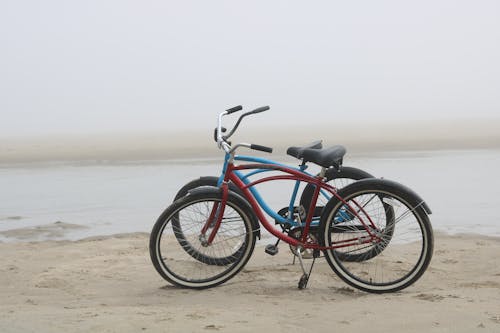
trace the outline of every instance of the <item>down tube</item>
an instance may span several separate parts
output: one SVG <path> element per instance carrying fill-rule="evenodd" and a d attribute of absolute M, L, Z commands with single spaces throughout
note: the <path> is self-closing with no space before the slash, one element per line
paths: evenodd
<path fill-rule="evenodd" d="M 256 200 L 253 195 L 253 192 L 247 188 L 245 186 L 244 182 L 232 171 L 229 176 L 230 181 L 231 181 L 242 190 L 253 209 L 256 215 L 266 230 L 276 237 L 296 247 L 300 243 L 298 240 L 291 237 L 279 231 L 270 224 L 265 217 L 262 212 Z"/>
<path fill-rule="evenodd" d="M 288 223 L 294 225 L 296 224 L 290 219 L 287 219 L 281 216 L 275 212 L 272 208 L 268 206 L 259 193 L 255 188 L 251 187 L 248 189 L 257 201 L 260 207 L 262 207 L 265 212 L 274 219 L 280 222 L 281 223 Z M 232 172 L 241 180 L 244 185 L 243 186 L 247 185 L 251 182 L 247 179 L 248 175 L 244 176 L 240 172 L 236 170 Z M 272 171 L 270 170 L 265 170 L 261 172 Z"/>

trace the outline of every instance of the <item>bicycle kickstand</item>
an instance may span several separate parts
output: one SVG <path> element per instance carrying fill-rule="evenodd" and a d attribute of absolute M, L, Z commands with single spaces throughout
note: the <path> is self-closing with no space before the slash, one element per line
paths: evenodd
<path fill-rule="evenodd" d="M 298 288 L 300 289 L 304 289 L 306 288 L 316 259 L 317 255 L 316 256 L 316 251 L 314 251 L 313 260 L 310 267 L 309 272 L 310 273 L 307 273 L 303 262 L 302 253 L 301 255 L 302 247 L 298 245 L 297 250 L 297 256 L 299 260 L 300 265 L 303 272 L 303 274 L 299 280 L 298 284 Z"/>

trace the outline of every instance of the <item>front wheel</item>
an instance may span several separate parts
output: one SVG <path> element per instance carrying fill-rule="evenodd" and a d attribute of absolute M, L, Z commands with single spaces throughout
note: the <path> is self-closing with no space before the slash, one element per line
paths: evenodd
<path fill-rule="evenodd" d="M 397 183 L 380 179 L 370 179 L 354 183 L 337 192 L 344 202 L 334 197 L 325 207 L 321 217 L 319 236 L 320 245 L 331 248 L 324 251 L 327 262 L 338 276 L 353 287 L 366 291 L 376 293 L 394 292 L 408 287 L 420 278 L 429 265 L 433 251 L 433 236 L 431 224 L 424 208 L 425 203 L 409 189 Z M 361 256 L 370 254 L 370 257 L 355 261 L 343 261 L 341 253 Z M 348 213 L 353 218 L 347 223 L 339 222 L 338 216 Z M 335 248 L 342 249 L 338 253 Z M 386 213 L 390 207 L 391 213 Z"/>
<path fill-rule="evenodd" d="M 186 251 L 189 254 L 198 260 L 211 265 L 225 265 L 228 263 L 234 262 L 238 256 L 233 255 L 219 258 L 212 258 L 201 253 L 186 240 L 183 229 L 183 225 L 180 218 L 178 216 L 172 220 L 172 223 L 174 234 L 181 245 Z M 174 199 L 174 201 L 186 196 L 194 189 L 205 187 L 217 187 L 218 183 L 218 177 L 210 176 L 205 176 L 193 180 L 185 184 L 177 193 Z M 229 183 L 229 190 L 238 194 L 243 198 L 244 196 L 239 188 L 232 183 Z M 239 250 L 243 252 L 243 249 Z"/>
<path fill-rule="evenodd" d="M 236 194 L 229 192 L 221 223 L 214 239 L 209 245 L 206 240 L 206 236 L 212 229 L 212 225 L 208 225 L 208 230 L 204 234 L 203 229 L 211 215 L 213 205 L 221 206 L 221 191 L 208 188 L 178 199 L 169 206 L 158 219 L 151 233 L 150 240 L 150 255 L 154 266 L 160 275 L 172 284 L 185 287 L 198 289 L 212 287 L 227 281 L 239 272 L 244 266 L 252 254 L 257 237 L 252 229 L 252 211 L 247 202 Z M 178 225 L 182 226 L 182 238 L 179 239 Z"/>

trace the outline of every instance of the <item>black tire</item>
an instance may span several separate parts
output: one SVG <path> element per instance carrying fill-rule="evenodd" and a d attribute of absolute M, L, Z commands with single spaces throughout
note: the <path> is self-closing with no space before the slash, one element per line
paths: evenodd
<path fill-rule="evenodd" d="M 368 217 L 377 226 L 377 219 L 380 215 L 383 224 L 392 225 L 391 234 L 387 237 L 383 229 L 378 229 L 378 239 L 360 245 L 356 240 L 363 242 L 368 238 L 368 232 L 357 229 L 352 229 L 350 238 L 354 241 L 346 243 L 346 239 L 334 219 L 347 206 L 341 201 L 333 197 L 323 210 L 319 230 L 319 242 L 321 246 L 350 245 L 342 248 L 343 254 L 350 251 L 368 253 L 370 252 L 359 248 L 363 245 L 374 248 L 381 243 L 385 244 L 379 248 L 384 251 L 369 259 L 357 261 L 344 261 L 336 250 L 328 250 L 324 251 L 326 259 L 335 273 L 348 284 L 361 290 L 374 293 L 394 292 L 408 287 L 420 278 L 427 268 L 432 257 L 433 247 L 433 237 L 432 228 L 425 209 L 425 203 L 411 190 L 397 183 L 380 179 L 367 179 L 352 184 L 342 189 L 338 193 L 349 205 L 351 212 L 359 215 L 363 220 L 368 221 Z M 390 205 L 393 210 L 391 220 L 387 222 L 387 216 L 385 212 L 385 205 Z"/>
<path fill-rule="evenodd" d="M 334 168 L 328 169 L 325 174 L 326 181 L 338 189 L 342 188 L 351 183 L 358 180 L 369 178 L 373 178 L 374 176 L 364 170 L 352 167 L 344 166 L 339 170 Z M 311 201 L 315 188 L 313 184 L 307 184 L 304 189 L 301 196 L 300 201 L 300 205 L 307 211 L 310 205 Z M 325 201 L 322 206 L 323 206 L 327 203 Z"/>
<path fill-rule="evenodd" d="M 200 289 L 213 287 L 230 279 L 242 269 L 252 254 L 257 237 L 252 229 L 252 210 L 246 201 L 236 194 L 229 193 L 222 223 L 212 244 L 208 246 L 202 243 L 199 232 L 204 224 L 213 204 L 221 201 L 221 194 L 219 190 L 207 188 L 178 199 L 165 210 L 158 219 L 152 230 L 150 238 L 150 254 L 154 267 L 164 279 L 175 285 L 189 288 Z M 186 250 L 175 234 L 177 241 L 173 240 L 175 227 L 171 222 L 175 219 L 185 215 L 180 221 L 188 232 L 183 233 L 183 241 L 189 242 L 190 249 L 196 249 L 198 254 L 194 255 Z M 216 264 L 209 261 L 218 260 L 223 260 L 230 256 L 234 259 Z M 206 258 L 200 259 L 195 256 L 203 256 Z"/>
<path fill-rule="evenodd" d="M 176 194 L 174 201 L 180 198 L 185 196 L 192 190 L 196 188 L 203 187 L 217 187 L 218 177 L 212 176 L 205 176 L 193 180 L 185 184 Z M 238 193 L 240 196 L 245 197 L 241 191 L 237 186 L 232 183 L 229 183 L 229 190 Z"/>

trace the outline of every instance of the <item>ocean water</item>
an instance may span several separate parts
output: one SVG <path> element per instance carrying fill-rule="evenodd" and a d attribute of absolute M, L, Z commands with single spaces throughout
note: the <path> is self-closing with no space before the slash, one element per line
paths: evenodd
<path fill-rule="evenodd" d="M 217 175 L 220 171 L 220 159 L 187 159 L 159 161 L 137 161 L 124 163 L 104 162 L 75 162 L 9 165 L 0 166 L 0 241 L 32 241 L 50 239 L 78 239 L 94 236 L 133 232 L 149 232 L 160 213 L 169 205 L 178 189 L 187 182 L 202 175 Z M 376 176 L 398 181 L 410 187 L 426 200 L 432 210 L 431 221 L 435 230 L 450 233 L 475 233 L 485 235 L 500 236 L 500 218 L 497 213 L 500 203 L 500 180 L 496 173 L 500 168 L 500 150 L 441 151 L 396 152 L 346 156 L 343 164 L 362 168 Z M 263 186 L 261 191 L 272 207 L 277 209 L 286 205 L 293 184 L 287 182 Z M 278 160 L 295 166 L 298 162 L 290 157 L 278 156 Z"/>

